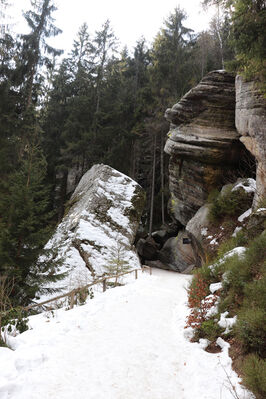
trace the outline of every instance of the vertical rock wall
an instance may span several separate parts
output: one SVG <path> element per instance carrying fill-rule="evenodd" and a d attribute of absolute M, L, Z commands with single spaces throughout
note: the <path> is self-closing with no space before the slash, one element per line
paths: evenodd
<path fill-rule="evenodd" d="M 266 197 L 266 100 L 263 95 L 259 90 L 255 82 L 245 82 L 241 76 L 236 76 L 236 109 L 235 118 L 237 131 L 241 135 L 240 140 L 256 159 L 256 178 L 257 188 L 254 199 L 253 207 L 256 207 L 262 199 Z"/>
<path fill-rule="evenodd" d="M 221 187 L 232 170 L 239 161 L 246 150 L 239 140 L 239 134 L 235 128 L 235 76 L 224 71 L 213 71 L 203 78 L 201 82 L 184 96 L 173 108 L 166 111 L 166 119 L 171 123 L 165 150 L 170 156 L 169 176 L 171 197 L 169 207 L 173 216 L 185 226 L 201 206 L 205 203 L 209 193 L 214 188 Z"/>

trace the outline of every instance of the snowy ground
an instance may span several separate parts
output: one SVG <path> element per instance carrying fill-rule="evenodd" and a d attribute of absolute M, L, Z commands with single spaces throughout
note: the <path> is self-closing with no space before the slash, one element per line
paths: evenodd
<path fill-rule="evenodd" d="M 184 330 L 185 318 L 188 312 L 186 305 L 187 295 L 185 288 L 191 277 L 161 270 L 154 270 L 154 276 L 143 275 L 136 281 L 125 286 L 109 290 L 103 294 L 99 294 L 85 305 L 69 311 L 62 310 L 56 311 L 54 318 L 43 314 L 29 318 L 32 329 L 16 337 L 11 337 L 10 342 L 14 351 L 0 347 L 0 399 L 75 399 L 79 398 L 98 399 L 233 399 L 231 383 L 238 389 L 238 398 L 250 398 L 249 394 L 242 391 L 236 375 L 231 369 L 231 361 L 227 353 L 227 343 L 221 353 L 211 354 L 204 351 L 199 343 L 190 343 L 185 336 L 188 330 Z"/>

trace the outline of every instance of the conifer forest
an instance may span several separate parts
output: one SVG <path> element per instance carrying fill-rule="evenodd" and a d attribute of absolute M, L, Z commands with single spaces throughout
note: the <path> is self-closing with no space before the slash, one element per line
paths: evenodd
<path fill-rule="evenodd" d="M 150 46 L 146 42 L 144 37 L 139 38 L 134 49 L 120 48 L 111 21 L 106 20 L 96 32 L 90 32 L 86 23 L 82 24 L 73 41 L 72 49 L 67 55 L 48 44 L 48 39 L 61 34 L 60 28 L 56 26 L 53 16 L 55 5 L 53 0 L 32 0 L 30 9 L 25 11 L 24 16 L 29 28 L 29 33 L 15 34 L 9 26 L 6 17 L 8 13 L 8 0 L 1 0 L 0 75 L 0 275 L 16 282 L 12 290 L 12 303 L 26 305 L 34 296 L 40 282 L 39 274 L 46 272 L 46 279 L 53 279 L 53 261 L 45 262 L 42 257 L 44 245 L 64 214 L 69 197 L 80 178 L 92 165 L 100 163 L 107 164 L 135 179 L 146 190 L 146 207 L 143 219 L 144 228 L 149 230 L 149 222 L 154 228 L 167 221 L 168 176 L 167 157 L 163 150 L 169 125 L 164 118 L 165 109 L 175 103 L 209 71 L 226 68 L 245 74 L 261 83 L 265 77 L 265 2 L 261 0 L 233 0 L 229 1 L 205 0 L 205 6 L 215 2 L 220 11 L 212 20 L 209 28 L 197 34 L 187 26 L 185 12 L 180 8 L 174 9 L 164 22 Z M 150 213 L 151 202 L 153 208 L 152 217 Z"/>

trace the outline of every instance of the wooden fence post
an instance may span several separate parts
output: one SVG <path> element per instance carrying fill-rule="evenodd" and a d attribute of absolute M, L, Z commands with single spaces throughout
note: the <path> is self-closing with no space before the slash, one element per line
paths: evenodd
<path fill-rule="evenodd" d="M 138 277 L 138 270 L 136 268 L 135 273 L 135 279 L 139 278 Z"/>
<path fill-rule="evenodd" d="M 75 296 L 75 292 L 73 292 L 75 291 L 71 292 L 70 303 L 70 309 L 73 309 L 74 305 Z"/>
<path fill-rule="evenodd" d="M 103 292 L 107 291 L 106 290 L 106 279 L 104 279 L 103 282 Z"/>

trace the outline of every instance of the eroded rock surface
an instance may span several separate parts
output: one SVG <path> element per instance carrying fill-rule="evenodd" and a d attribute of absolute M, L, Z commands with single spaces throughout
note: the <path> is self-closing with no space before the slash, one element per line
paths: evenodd
<path fill-rule="evenodd" d="M 100 164 L 94 166 L 82 177 L 67 206 L 66 215 L 58 227 L 54 235 L 48 243 L 46 247 L 58 250 L 58 258 L 63 260 L 63 264 L 58 271 L 67 273 L 67 277 L 62 281 L 55 283 L 55 287 L 60 287 L 66 291 L 86 284 L 94 278 L 101 275 L 106 271 L 105 267 L 113 258 L 118 256 L 129 263 L 132 268 L 140 267 L 139 259 L 134 249 L 133 244 L 138 227 L 144 204 L 144 192 L 140 186 L 130 178 L 108 166 Z"/>
<path fill-rule="evenodd" d="M 239 140 L 239 134 L 235 128 L 235 76 L 224 71 L 213 71 L 203 78 L 201 82 L 181 99 L 179 103 L 166 111 L 166 118 L 171 124 L 165 150 L 170 156 L 169 177 L 171 197 L 169 208 L 175 219 L 179 221 L 185 226 L 201 206 L 205 203 L 209 193 L 214 188 L 221 187 L 227 174 L 229 174 L 234 164 L 238 163 L 245 149 Z"/>
<path fill-rule="evenodd" d="M 257 163 L 256 177 L 257 189 L 254 199 L 253 207 L 256 207 L 262 199 L 266 197 L 266 100 L 263 95 L 259 90 L 255 82 L 245 82 L 241 76 L 237 76 L 236 79 L 236 116 L 235 114 L 236 128 L 241 136 L 240 140 L 256 159 Z"/>

